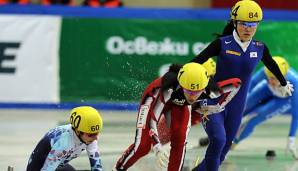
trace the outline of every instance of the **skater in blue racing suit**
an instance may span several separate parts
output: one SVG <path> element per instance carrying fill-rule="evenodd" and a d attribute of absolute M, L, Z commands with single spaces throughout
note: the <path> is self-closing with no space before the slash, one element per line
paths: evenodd
<path fill-rule="evenodd" d="M 298 122 L 298 92 L 295 90 L 291 96 L 284 95 L 279 93 L 280 84 L 271 72 L 269 72 L 267 68 L 262 68 L 253 76 L 249 93 L 247 100 L 246 108 L 244 114 L 244 121 L 241 125 L 236 137 L 233 142 L 235 145 L 242 141 L 246 138 L 251 135 L 255 127 L 260 124 L 268 120 L 273 117 L 283 114 L 290 114 L 292 117 L 290 128 L 288 136 L 287 148 L 286 150 L 291 153 L 294 158 L 298 160 L 298 155 L 296 151 L 295 141 L 296 133 Z M 280 57 L 273 57 L 285 77 L 292 83 L 294 87 L 298 87 L 298 74 L 293 68 L 289 68 L 288 62 L 284 58 Z"/>

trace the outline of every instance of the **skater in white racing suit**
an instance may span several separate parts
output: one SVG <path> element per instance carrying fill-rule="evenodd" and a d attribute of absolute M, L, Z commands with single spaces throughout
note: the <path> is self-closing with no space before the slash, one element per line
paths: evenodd
<path fill-rule="evenodd" d="M 102 118 L 97 110 L 89 106 L 83 106 L 72 109 L 69 120 L 71 124 L 59 126 L 50 130 L 45 135 L 39 142 L 32 153 L 29 160 L 26 171 L 75 171 L 75 169 L 67 163 L 71 160 L 78 157 L 82 151 L 86 150 L 90 161 L 91 171 L 103 171 L 102 166 L 98 148 L 97 144 L 97 140 L 102 128 L 103 124 Z"/>

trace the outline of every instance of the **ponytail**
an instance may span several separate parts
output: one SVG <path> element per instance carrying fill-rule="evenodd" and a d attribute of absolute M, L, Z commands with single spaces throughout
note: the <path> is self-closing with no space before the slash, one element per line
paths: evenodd
<path fill-rule="evenodd" d="M 230 20 L 226 25 L 224 28 L 224 29 L 222 33 L 223 34 L 215 34 L 217 38 L 224 37 L 225 36 L 232 35 L 234 28 L 234 21 L 232 20 Z"/>
<path fill-rule="evenodd" d="M 172 64 L 170 67 L 168 72 L 162 77 L 161 86 L 162 91 L 167 90 L 167 89 L 172 87 L 173 88 L 178 85 L 178 83 L 177 76 L 179 71 L 182 67 L 182 65 L 180 64 Z"/>

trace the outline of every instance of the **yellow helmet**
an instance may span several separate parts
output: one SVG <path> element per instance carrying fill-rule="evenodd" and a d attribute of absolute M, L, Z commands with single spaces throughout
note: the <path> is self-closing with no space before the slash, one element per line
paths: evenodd
<path fill-rule="evenodd" d="M 205 68 L 207 71 L 209 77 L 212 76 L 214 76 L 216 72 L 216 62 L 211 58 L 209 58 L 206 62 L 202 64 Z"/>
<path fill-rule="evenodd" d="M 289 69 L 289 65 L 287 61 L 282 57 L 278 56 L 274 56 L 273 58 L 274 60 L 277 64 L 283 76 L 285 76 L 287 73 Z M 264 69 L 265 74 L 267 77 L 268 78 L 272 77 L 276 78 L 275 77 L 271 71 L 269 71 L 269 70 L 266 66 Z"/>
<path fill-rule="evenodd" d="M 263 13 L 261 8 L 255 1 L 251 0 L 240 0 L 242 1 L 238 1 L 232 8 L 230 14 L 232 20 L 237 20 L 251 22 L 257 22 L 261 21 L 263 17 Z"/>
<path fill-rule="evenodd" d="M 77 129 L 79 131 L 87 133 L 97 133 L 101 131 L 103 126 L 103 123 L 102 118 L 100 114 L 97 110 L 92 107 L 88 106 L 83 106 L 72 109 L 70 116 L 70 122 L 73 128 Z"/>
<path fill-rule="evenodd" d="M 201 64 L 195 63 L 191 62 L 193 63 L 188 63 L 184 65 L 183 66 L 179 71 L 177 78 L 178 81 L 181 87 L 182 87 L 185 89 L 193 91 L 198 91 L 203 89 L 208 85 L 209 79 L 207 72 L 207 71 Z"/>

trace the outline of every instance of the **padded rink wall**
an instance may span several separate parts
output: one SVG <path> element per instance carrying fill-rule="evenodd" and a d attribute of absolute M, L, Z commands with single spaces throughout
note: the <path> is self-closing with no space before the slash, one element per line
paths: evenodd
<path fill-rule="evenodd" d="M 151 9 L 129 8 L 110 9 L 100 8 L 54 6 L 50 7 L 36 6 L 19 6 L 9 5 L 0 7 L 0 83 L 0 107 L 5 108 L 69 108 L 82 104 L 89 104 L 102 109 L 134 110 L 143 90 L 150 81 L 162 74 L 169 63 L 185 63 L 190 60 L 215 38 L 213 34 L 221 32 L 229 16 L 229 11 L 225 9 L 210 10 L 204 9 Z M 272 11 L 264 10 L 264 20 L 259 26 L 256 39 L 264 41 L 270 49 L 272 55 L 281 55 L 288 59 L 292 67 L 298 69 L 298 51 L 296 47 L 298 43 L 298 12 L 290 11 Z"/>

